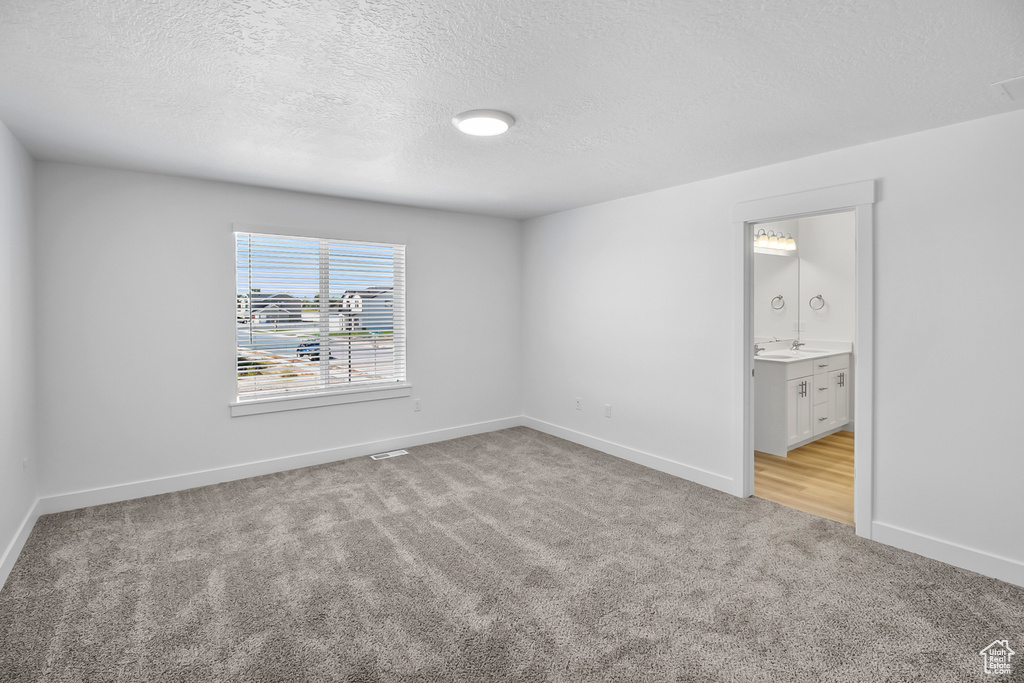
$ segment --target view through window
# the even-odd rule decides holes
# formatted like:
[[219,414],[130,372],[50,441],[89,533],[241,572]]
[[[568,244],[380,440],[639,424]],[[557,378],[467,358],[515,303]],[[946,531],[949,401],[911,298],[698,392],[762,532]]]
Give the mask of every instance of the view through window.
[[405,381],[405,245],[356,242],[237,232],[236,237],[236,371],[238,400],[329,393]]

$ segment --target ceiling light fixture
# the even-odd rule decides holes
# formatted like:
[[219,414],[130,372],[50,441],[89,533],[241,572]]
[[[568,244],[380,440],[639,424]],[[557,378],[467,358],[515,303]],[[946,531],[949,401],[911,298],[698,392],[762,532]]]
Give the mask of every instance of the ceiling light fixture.
[[514,123],[515,119],[508,113],[496,110],[480,109],[463,112],[452,119],[453,124],[463,133],[476,136],[493,136],[505,133]]

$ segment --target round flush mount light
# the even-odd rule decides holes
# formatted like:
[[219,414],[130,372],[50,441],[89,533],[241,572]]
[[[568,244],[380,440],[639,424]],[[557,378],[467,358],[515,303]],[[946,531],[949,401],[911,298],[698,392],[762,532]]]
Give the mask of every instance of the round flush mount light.
[[478,109],[461,113],[452,119],[453,124],[463,133],[476,136],[493,136],[505,133],[514,123],[514,118],[508,113],[496,110]]

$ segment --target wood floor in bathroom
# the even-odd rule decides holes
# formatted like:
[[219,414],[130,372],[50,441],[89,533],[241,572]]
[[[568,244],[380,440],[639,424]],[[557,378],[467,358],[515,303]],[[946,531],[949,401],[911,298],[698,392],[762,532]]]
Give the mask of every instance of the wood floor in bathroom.
[[755,496],[853,526],[854,460],[854,433],[847,431],[841,431],[789,452],[786,458],[755,451]]

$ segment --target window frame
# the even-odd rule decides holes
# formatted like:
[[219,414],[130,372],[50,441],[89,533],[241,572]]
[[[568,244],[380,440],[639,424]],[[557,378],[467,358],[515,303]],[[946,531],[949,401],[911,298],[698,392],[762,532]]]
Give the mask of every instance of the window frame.
[[[380,242],[305,234],[297,230],[277,228],[268,226],[234,223],[231,231],[232,256],[231,267],[237,314],[233,318],[233,336],[232,391],[233,397],[228,401],[231,417],[305,409],[324,406],[366,402],[407,397],[411,396],[412,386],[408,379],[408,332],[405,324],[407,295],[407,244],[395,242]],[[395,247],[401,247],[403,252],[402,277],[402,346],[404,378],[372,384],[362,384],[347,387],[339,385],[324,389],[292,393],[279,393],[262,396],[243,397],[238,394],[238,377],[237,360],[238,346],[237,299],[238,237],[239,233],[310,241],[323,240],[347,244]]]

